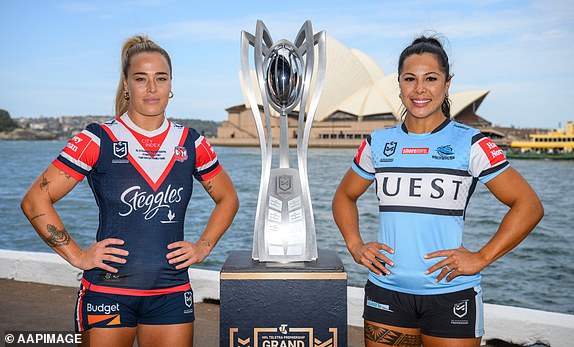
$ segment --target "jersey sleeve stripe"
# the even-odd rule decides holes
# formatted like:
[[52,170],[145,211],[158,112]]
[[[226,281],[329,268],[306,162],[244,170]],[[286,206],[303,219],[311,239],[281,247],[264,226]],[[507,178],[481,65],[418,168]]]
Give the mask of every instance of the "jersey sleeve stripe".
[[214,167],[219,164],[217,158],[213,158],[212,160],[205,164],[198,167],[197,168],[198,172],[209,171],[209,170],[212,166]]
[[89,165],[85,163],[81,160],[73,157],[64,151],[59,155],[64,158],[68,160],[68,162],[78,167],[86,172],[86,173],[92,170],[92,166]]
[[479,178],[486,176],[504,169],[505,168],[511,164],[507,161],[504,161],[504,162],[494,167],[492,167],[481,172],[479,176]]
[[217,165],[209,168],[208,170],[198,172],[199,177],[204,181],[208,180],[214,177],[221,171],[222,171],[222,166],[217,163]]
[[373,174],[369,173],[363,169],[353,160],[352,167],[353,171],[363,178],[367,179],[368,180],[374,180],[375,178],[375,176]]
[[80,168],[78,168],[78,172],[70,166],[74,165],[70,163],[65,164],[66,161],[68,161],[64,158],[60,156],[55,160],[51,163],[60,170],[69,175],[78,181],[82,181],[85,176],[88,172],[85,171]]
[[483,135],[485,134],[479,133],[477,134],[472,137],[471,144],[474,144],[487,136]]

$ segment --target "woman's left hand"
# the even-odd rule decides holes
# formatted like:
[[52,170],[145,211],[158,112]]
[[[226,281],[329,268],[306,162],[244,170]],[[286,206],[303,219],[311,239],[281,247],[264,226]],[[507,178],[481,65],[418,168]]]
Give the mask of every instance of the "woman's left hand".
[[457,249],[435,251],[424,256],[425,259],[430,259],[440,257],[446,257],[432,266],[425,271],[425,274],[430,274],[440,269],[441,271],[438,275],[436,281],[439,282],[446,276],[446,281],[448,282],[460,275],[473,275],[479,272],[488,265],[487,263],[480,253],[476,252],[471,252],[462,246]]
[[193,264],[202,262],[209,254],[212,248],[206,242],[201,240],[197,243],[193,243],[188,241],[183,240],[169,244],[167,249],[176,249],[166,255],[169,264],[177,264],[174,268],[179,269],[188,267]]

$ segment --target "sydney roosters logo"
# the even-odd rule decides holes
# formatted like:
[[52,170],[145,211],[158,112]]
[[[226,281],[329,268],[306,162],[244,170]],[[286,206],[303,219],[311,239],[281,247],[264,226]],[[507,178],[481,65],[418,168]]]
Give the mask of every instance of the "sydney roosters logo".
[[127,189],[122,193],[120,198],[127,208],[125,211],[119,212],[119,215],[123,217],[130,215],[132,212],[139,211],[144,215],[145,220],[148,220],[154,217],[160,209],[165,208],[170,209],[170,204],[177,203],[182,200],[181,193],[183,191],[183,187],[173,189],[171,185],[168,185],[165,191],[160,191],[156,193],[149,193],[141,188],[140,186],[133,186]]

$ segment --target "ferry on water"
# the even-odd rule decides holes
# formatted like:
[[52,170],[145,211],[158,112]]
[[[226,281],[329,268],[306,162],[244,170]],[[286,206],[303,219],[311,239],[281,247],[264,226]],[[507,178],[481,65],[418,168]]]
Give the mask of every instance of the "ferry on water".
[[528,141],[511,141],[510,148],[505,155],[510,158],[525,159],[546,159],[569,160],[574,160],[574,122],[569,121],[565,129],[551,131],[545,134],[534,134],[528,135],[532,138]]

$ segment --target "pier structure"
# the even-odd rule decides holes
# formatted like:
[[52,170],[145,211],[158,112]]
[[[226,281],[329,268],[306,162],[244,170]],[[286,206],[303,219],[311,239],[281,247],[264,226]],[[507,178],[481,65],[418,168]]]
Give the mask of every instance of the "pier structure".
[[[574,339],[574,315],[486,303],[484,308],[485,324],[485,335],[482,342],[497,339],[525,346],[541,343],[554,347],[564,347],[571,346]],[[52,253],[30,252],[7,250],[0,250],[0,279],[47,284],[51,286],[61,286],[78,289],[82,272],[70,265],[56,254]],[[212,330],[218,330],[218,318],[213,310],[202,308],[204,302],[217,303],[219,299],[219,271],[205,270],[193,267],[189,269],[190,280],[194,293],[194,299],[201,311],[197,314],[198,322]],[[362,313],[364,290],[358,287],[347,287],[347,308],[349,335],[349,346],[359,346],[351,341],[356,341],[361,338],[363,322]],[[7,317],[16,315],[33,316],[49,317],[54,322],[68,320],[72,323],[72,316],[68,317],[55,316],[50,312],[39,312],[29,307],[35,305],[28,302],[8,302],[8,297],[0,296],[0,307],[13,307],[12,311],[3,313]],[[30,295],[45,303],[50,303],[50,291]],[[29,330],[42,330],[42,324],[31,323]],[[215,340],[205,342],[204,346],[218,346],[218,335]],[[10,330],[10,322],[5,320],[2,324],[6,330]],[[209,322],[202,318],[200,314],[209,315]],[[58,308],[54,306],[54,312],[62,312]],[[76,298],[70,297],[72,304]],[[55,292],[61,289],[53,287]]]

